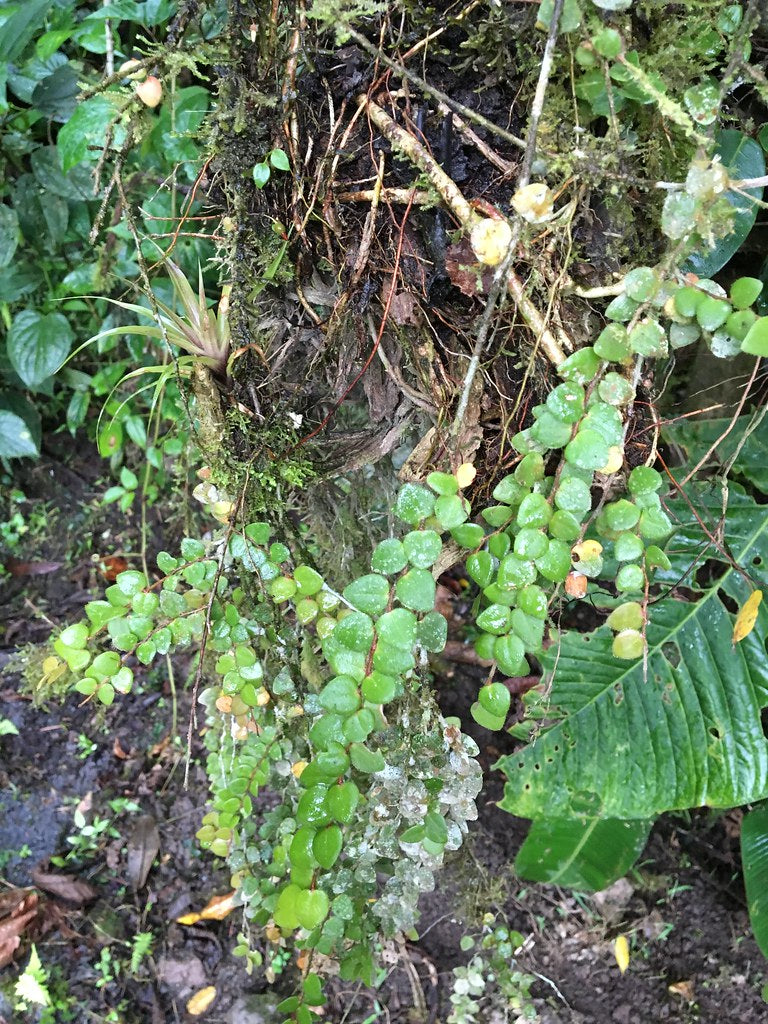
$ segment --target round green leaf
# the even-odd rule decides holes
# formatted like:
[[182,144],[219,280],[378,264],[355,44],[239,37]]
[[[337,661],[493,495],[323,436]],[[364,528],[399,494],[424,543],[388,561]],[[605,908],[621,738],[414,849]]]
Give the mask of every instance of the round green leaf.
[[439,497],[435,502],[434,513],[443,529],[448,530],[458,527],[467,519],[470,511],[468,502],[464,499],[457,495],[445,495]]
[[367,652],[370,648],[373,641],[374,632],[372,620],[368,615],[361,612],[351,612],[338,623],[332,635],[335,642],[355,652]]
[[404,608],[396,608],[381,616],[376,623],[376,631],[380,640],[396,648],[410,650],[415,643],[417,622],[413,612]]
[[482,550],[467,557],[466,564],[466,569],[468,576],[481,587],[485,587],[491,582],[494,572],[493,560],[489,552]]
[[334,820],[343,824],[349,823],[352,819],[360,798],[359,790],[355,782],[349,781],[331,787],[328,791],[326,797],[326,808],[328,813]]
[[743,277],[736,280],[731,287],[730,294],[730,300],[735,309],[740,310],[744,310],[751,306],[757,299],[763,290],[763,282],[758,279],[750,277]]
[[730,302],[707,294],[697,306],[696,315],[697,320],[702,329],[712,332],[724,324],[733,311]]
[[505,685],[501,683],[492,683],[482,687],[478,694],[478,699],[483,708],[490,714],[499,717],[505,717],[508,712],[511,701],[511,696],[509,691]]
[[398,680],[394,677],[378,672],[374,672],[364,680],[362,686],[362,695],[365,700],[374,704],[384,704],[389,702],[395,697],[398,687]]
[[543,495],[539,493],[531,493],[524,498],[519,507],[517,515],[517,522],[519,526],[537,528],[546,527],[552,515],[552,508]]
[[491,731],[498,731],[504,728],[505,721],[505,717],[496,716],[489,713],[479,702],[474,702],[470,709],[470,712],[474,720],[483,727]]
[[427,483],[431,489],[435,491],[438,495],[453,495],[458,493],[459,487],[457,478],[451,474],[440,472],[432,472],[427,477]]
[[584,469],[597,470],[607,463],[609,456],[609,445],[598,432],[583,426],[565,448],[565,458],[567,462]]
[[383,770],[386,764],[383,756],[378,751],[374,751],[360,743],[353,743],[350,747],[349,753],[351,761],[355,768],[361,772],[367,774],[372,774]]
[[399,492],[396,501],[394,511],[399,518],[410,525],[415,526],[432,514],[435,507],[435,498],[431,492],[422,486],[414,483],[405,483]]
[[434,579],[428,570],[415,568],[410,570],[396,582],[396,594],[398,599],[405,607],[418,612],[425,612],[433,610],[435,601],[436,587]]
[[[528,668],[525,658],[525,648],[520,638],[515,635],[501,636],[496,639],[493,649],[493,657],[499,669],[507,676],[514,677],[524,674]],[[482,689],[480,699],[488,711],[494,713],[493,709],[482,698]]]
[[77,650],[81,650],[85,648],[89,633],[87,625],[82,622],[78,622],[66,627],[61,633],[59,637],[61,643],[70,648]]
[[442,541],[438,533],[431,530],[416,530],[408,533],[403,539],[403,544],[408,560],[412,566],[424,569],[431,567],[437,560],[442,551]]
[[328,895],[322,890],[316,889],[314,890],[301,890],[296,898],[295,911],[299,925],[308,930],[316,928],[327,917],[330,907]]
[[343,594],[346,600],[361,612],[371,615],[376,615],[384,611],[389,599],[389,584],[384,576],[376,574],[368,574],[354,581],[344,589]]
[[485,532],[480,524],[466,523],[454,528],[450,532],[451,536],[459,546],[468,549],[474,548],[482,544],[485,538]]
[[407,565],[407,557],[402,542],[397,539],[388,539],[379,543],[374,550],[371,561],[371,567],[375,572],[387,575],[393,575],[401,571]]
[[322,707],[329,711],[344,715],[353,713],[361,705],[356,681],[352,678],[347,676],[337,676],[328,682],[320,692],[318,699]]
[[287,154],[281,149],[277,148],[277,149],[272,150],[269,156],[269,161],[272,167],[281,171],[286,172],[290,171],[290,163]]
[[611,323],[600,334],[594,344],[594,351],[603,359],[607,361],[621,362],[631,355],[626,326],[619,323]]
[[7,356],[15,371],[27,386],[34,389],[57,371],[69,353],[73,338],[72,330],[66,318],[60,313],[50,313],[44,316],[33,310],[24,310],[15,316],[8,334],[7,347]]
[[764,357],[768,356],[768,317],[761,317],[757,319],[749,330],[741,345],[741,350],[752,355]]
[[417,641],[419,645],[429,652],[438,653],[444,649],[447,639],[447,622],[444,616],[435,610],[426,614],[417,626]]
[[498,604],[493,604],[481,612],[476,621],[479,628],[486,632],[498,635],[503,634],[509,628],[511,620],[511,613],[509,608]]
[[340,855],[343,845],[343,834],[338,824],[331,824],[320,831],[315,835],[312,845],[313,854],[320,866],[327,870],[331,869]]

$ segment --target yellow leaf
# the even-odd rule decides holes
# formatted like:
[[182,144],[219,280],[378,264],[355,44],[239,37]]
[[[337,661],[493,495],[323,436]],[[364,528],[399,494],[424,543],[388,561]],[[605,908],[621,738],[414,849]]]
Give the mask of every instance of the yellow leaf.
[[477,471],[475,467],[470,463],[463,463],[456,469],[455,476],[461,489],[462,489],[470,485],[476,477]]
[[607,462],[604,466],[600,468],[599,472],[607,475],[611,475],[618,472],[621,468],[624,460],[623,449],[619,446],[611,446],[609,449],[609,457]]
[[200,921],[201,915],[195,912],[191,912],[177,918],[176,921],[184,925],[189,926],[193,925]]
[[186,1005],[187,1012],[194,1016],[202,1015],[211,1005],[216,998],[217,992],[215,986],[208,986],[196,992],[188,1001]]
[[749,597],[741,608],[736,618],[733,633],[733,643],[735,644],[746,638],[752,631],[756,622],[759,608],[762,598],[762,592],[756,589]]
[[629,943],[627,937],[622,934],[617,937],[614,944],[614,953],[617,964],[621,973],[624,974],[628,968],[630,957]]
[[42,669],[44,674],[48,675],[58,669],[61,664],[60,660],[54,656],[48,656],[43,662]]

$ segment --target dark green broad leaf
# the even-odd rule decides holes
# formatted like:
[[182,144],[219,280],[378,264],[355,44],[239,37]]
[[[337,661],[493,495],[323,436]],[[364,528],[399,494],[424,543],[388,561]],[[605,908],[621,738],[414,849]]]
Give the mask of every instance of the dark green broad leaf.
[[36,266],[31,263],[21,261],[17,259],[12,266],[8,266],[0,272],[0,302],[16,302],[25,295],[30,294],[38,288],[43,279],[42,271]]
[[60,163],[59,153],[55,145],[34,150],[30,159],[34,176],[38,183],[46,190],[61,198],[73,201],[94,199],[92,181],[89,169],[85,166],[70,169],[65,175]]
[[[725,199],[735,208],[731,232],[718,240],[714,248],[691,254],[686,261],[685,269],[694,272],[700,277],[709,278],[729,262],[748,236],[756,220],[758,207],[749,197],[760,200],[763,194],[763,188],[743,189],[741,193],[730,191],[725,194]],[[716,152],[734,180],[760,177],[765,174],[765,157],[760,145],[743,133],[735,129],[719,131]]]
[[[719,553],[702,542],[701,528],[684,501],[670,503],[681,524],[668,550],[672,568],[659,570],[659,578],[677,582],[682,578],[694,590],[690,601],[665,598],[654,604],[647,629],[648,663],[619,661],[611,655],[612,633],[605,627],[592,634],[564,633],[560,646],[541,655],[546,672],[557,668],[551,691],[551,709],[560,719],[530,746],[498,762],[508,779],[502,805],[509,812],[527,818],[584,816],[629,819],[650,818],[668,810],[702,806],[730,807],[768,798],[768,746],[761,721],[761,710],[768,705],[768,663],[765,656],[768,610],[761,606],[754,630],[733,649],[734,616],[723,599],[741,608],[754,586],[768,587],[768,520],[764,508],[732,482],[726,519],[726,545],[736,564],[750,567],[751,584],[728,563],[718,563],[719,576],[700,590],[691,571],[705,548],[710,563]],[[691,486],[687,494],[702,520],[717,523],[722,515],[722,494],[718,484]]]
[[534,822],[515,860],[515,869],[520,876],[528,880],[588,891],[599,891],[610,885],[628,871],[640,855],[647,841],[651,823],[646,820],[628,820],[591,818],[569,819],[540,818]]
[[0,410],[0,457],[4,458],[33,457],[38,455],[38,449],[35,444],[28,426],[22,418],[7,410]]
[[66,318],[61,313],[51,313],[44,316],[34,310],[24,310],[15,316],[8,336],[7,347],[8,357],[14,369],[27,386],[34,389],[54,373],[61,365],[69,353],[73,338],[72,330]]
[[46,15],[53,4],[53,0],[27,0],[18,5],[18,9],[5,21],[0,32],[0,61],[14,61],[21,55],[28,42],[38,33],[42,31]]
[[[731,422],[730,418],[681,420],[664,428],[664,436],[685,451],[691,464],[695,465],[710,450],[711,446],[721,438],[709,461],[709,466],[723,466],[742,442],[745,434],[750,428],[751,416],[743,416],[738,419],[734,427],[728,432]],[[750,442],[742,448],[736,469],[738,473],[762,491],[768,493],[768,461],[765,454],[768,449],[768,420],[763,420],[752,433]]]
[[752,810],[744,816],[741,828],[741,852],[745,886],[750,919],[755,938],[764,956],[768,956],[768,804],[764,803]]
[[100,154],[97,148],[103,145],[107,128],[116,116],[116,108],[107,96],[101,95],[90,98],[79,105],[67,122],[60,130],[57,137],[57,147],[61,161],[62,171],[66,173],[77,164],[86,159],[96,160]]
[[7,458],[16,457],[35,456],[39,454],[41,438],[41,427],[39,414],[32,404],[21,395],[14,392],[0,392],[0,456]]
[[0,268],[4,268],[9,265],[17,248],[19,232],[19,226],[17,214],[12,208],[6,205],[0,205]]
[[52,120],[61,123],[66,122],[75,111],[79,89],[77,73],[70,63],[66,63],[57,68],[53,73],[42,80],[35,88],[32,95],[32,101],[35,107]]

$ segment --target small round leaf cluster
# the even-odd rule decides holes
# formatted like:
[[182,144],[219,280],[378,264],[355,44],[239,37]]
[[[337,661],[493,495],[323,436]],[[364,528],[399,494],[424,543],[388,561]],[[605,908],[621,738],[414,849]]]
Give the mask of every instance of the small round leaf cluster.
[[[714,281],[686,273],[681,281],[664,280],[655,268],[639,267],[629,272],[623,280],[624,291],[606,308],[606,318],[612,321],[601,333],[594,345],[594,351],[602,359],[625,364],[634,356],[661,358],[702,338],[712,353],[719,358],[729,358],[741,351],[760,356],[768,355],[768,317],[759,317],[752,307],[764,289],[760,279],[745,277],[737,279],[728,293]],[[632,397],[625,380],[623,390],[618,391],[612,404],[625,405]],[[607,393],[608,386],[604,380],[600,387]]]

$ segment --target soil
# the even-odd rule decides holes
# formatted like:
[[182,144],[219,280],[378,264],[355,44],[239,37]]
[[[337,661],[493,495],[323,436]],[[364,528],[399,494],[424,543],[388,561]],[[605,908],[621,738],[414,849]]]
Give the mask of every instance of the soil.
[[[40,1018],[12,1010],[12,986],[32,940],[62,1002],[52,1021],[113,1021],[146,1024],[192,1020],[184,1008],[192,993],[215,985],[217,998],[203,1018],[211,1024],[272,1024],[282,1019],[273,1007],[290,991],[295,975],[290,966],[270,984],[262,970],[247,974],[242,961],[230,955],[241,926],[236,911],[224,919],[185,926],[176,919],[229,891],[227,872],[198,848],[194,836],[208,796],[197,736],[186,786],[184,739],[171,735],[172,698],[166,673],[147,673],[131,695],[99,715],[72,696],[34,708],[17,672],[0,676],[0,718],[12,721],[19,733],[1,738],[0,872],[7,887],[39,886],[40,907],[12,962],[0,976],[0,1023],[26,1024]],[[660,820],[636,869],[606,892],[592,896],[519,881],[511,865],[527,826],[498,809],[502,780],[489,767],[514,741],[480,729],[468,715],[478,669],[442,664],[435,679],[446,714],[458,714],[480,745],[486,781],[470,843],[449,861],[435,892],[424,897],[419,939],[383,951],[388,966],[378,990],[347,986],[332,979],[325,1020],[355,1024],[382,1019],[404,1024],[444,1021],[449,1012],[453,968],[468,961],[459,944],[464,933],[478,933],[483,914],[490,912],[527,938],[517,968],[536,977],[530,993],[542,1024],[599,1024],[667,1021],[679,1024],[768,1021],[768,1009],[761,994],[768,972],[750,932],[739,868],[737,815],[696,814]],[[83,450],[77,459],[52,453],[18,484],[31,500],[57,494],[54,528],[22,543],[13,551],[15,573],[25,561],[60,563],[60,568],[37,575],[6,576],[0,610],[4,634],[0,666],[29,643],[41,643],[53,624],[71,620],[103,583],[89,549],[89,537],[129,558],[136,528],[92,503],[101,488],[92,476],[97,460]],[[191,708],[183,685],[189,668],[181,659],[175,666],[181,737]],[[633,940],[630,967],[622,977],[614,959],[613,942],[623,932]],[[133,936],[151,932],[151,951],[130,971]],[[60,880],[46,893],[34,871],[42,867]],[[93,888],[90,898],[79,898],[69,875]],[[98,833],[85,838],[75,821],[75,812]]]

